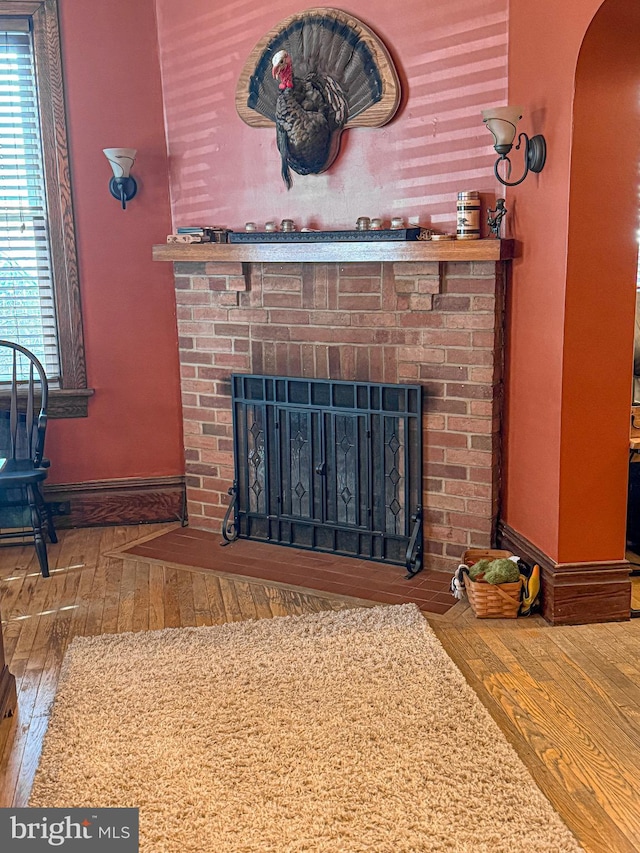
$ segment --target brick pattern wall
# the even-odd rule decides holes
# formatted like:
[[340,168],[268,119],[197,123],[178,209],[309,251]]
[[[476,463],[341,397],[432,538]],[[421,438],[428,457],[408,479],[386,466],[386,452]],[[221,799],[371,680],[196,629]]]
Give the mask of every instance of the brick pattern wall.
[[467,547],[490,547],[497,517],[500,468],[500,418],[502,389],[503,265],[490,262],[408,263],[296,264],[175,263],[175,274],[180,350],[189,522],[194,527],[219,531],[228,501],[227,491],[234,477],[229,375],[233,372],[420,384],[424,387],[424,487],[426,567],[450,571]]

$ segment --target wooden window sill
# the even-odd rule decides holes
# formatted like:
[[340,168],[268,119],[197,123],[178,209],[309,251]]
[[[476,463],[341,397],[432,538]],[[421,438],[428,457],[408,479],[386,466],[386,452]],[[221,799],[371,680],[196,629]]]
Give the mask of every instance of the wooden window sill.
[[[66,389],[50,388],[49,393],[48,418],[53,419],[60,419],[83,418],[88,416],[88,400],[94,393],[94,389]],[[0,402],[4,399],[9,400],[9,389],[1,389],[0,394]]]
[[81,389],[58,389],[54,388],[49,390],[49,399],[48,414],[49,418],[54,419],[84,418],[88,416],[88,402],[90,397],[94,395],[94,390],[89,388]]

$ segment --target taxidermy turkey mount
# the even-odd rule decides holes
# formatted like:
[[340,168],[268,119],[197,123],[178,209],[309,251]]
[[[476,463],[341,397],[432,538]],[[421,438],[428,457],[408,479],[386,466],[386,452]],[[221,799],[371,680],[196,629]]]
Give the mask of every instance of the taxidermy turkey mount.
[[241,118],[252,127],[275,126],[283,181],[289,190],[292,185],[291,171],[303,175],[323,173],[331,166],[339,152],[342,132],[349,127],[379,127],[390,121],[397,109],[400,98],[399,79],[389,53],[377,36],[358,19],[339,10],[327,8],[314,8],[289,17],[267,33],[254,48],[246,62],[237,86],[236,107]]

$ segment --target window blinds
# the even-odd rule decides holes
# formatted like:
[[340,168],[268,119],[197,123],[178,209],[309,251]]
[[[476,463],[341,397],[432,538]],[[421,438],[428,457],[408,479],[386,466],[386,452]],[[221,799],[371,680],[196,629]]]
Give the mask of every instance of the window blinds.
[[[19,343],[32,351],[42,363],[50,381],[59,379],[58,349],[52,274],[47,223],[45,185],[33,44],[27,20],[19,19],[10,22],[0,19],[0,337]],[[0,381],[9,381],[9,364],[0,364]]]

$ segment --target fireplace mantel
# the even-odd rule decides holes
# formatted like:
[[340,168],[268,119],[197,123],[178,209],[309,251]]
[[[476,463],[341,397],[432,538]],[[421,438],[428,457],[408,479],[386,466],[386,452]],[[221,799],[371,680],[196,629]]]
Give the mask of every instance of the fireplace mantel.
[[470,261],[491,261],[495,262],[512,259],[515,255],[515,240],[482,239],[459,241],[388,241],[284,243],[184,244],[162,244],[153,247],[153,259],[157,261],[182,262],[207,262],[320,263],[381,262]]
[[155,260],[173,262],[179,342],[189,526],[220,532],[229,503],[228,489],[234,481],[231,381],[232,373],[355,383],[421,386],[423,396],[422,501],[425,538],[424,567],[452,573],[467,548],[491,548],[499,497],[504,298],[510,261],[518,252],[512,240],[487,239],[471,241],[395,241],[168,244],[153,247]]

